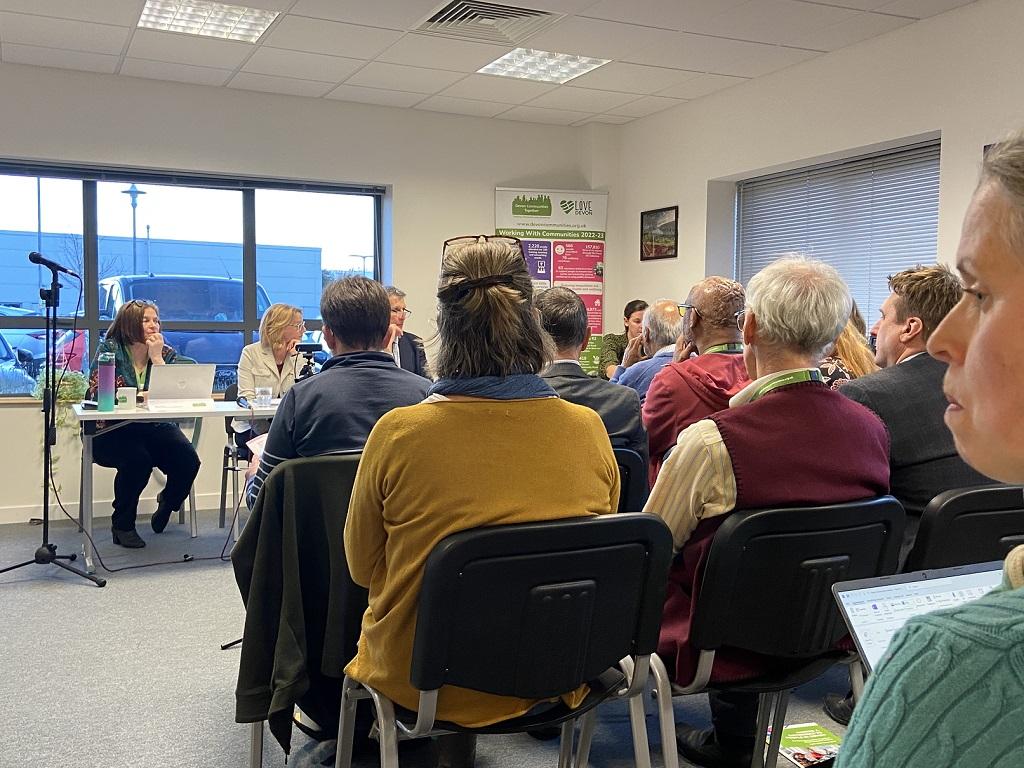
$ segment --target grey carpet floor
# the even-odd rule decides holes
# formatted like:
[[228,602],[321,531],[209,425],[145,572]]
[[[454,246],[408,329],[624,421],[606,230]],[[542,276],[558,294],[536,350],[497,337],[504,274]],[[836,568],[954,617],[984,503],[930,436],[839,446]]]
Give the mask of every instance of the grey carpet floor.
[[[161,536],[153,535],[143,517],[138,528],[150,546],[133,552],[111,545],[103,520],[97,521],[97,545],[108,568],[172,561],[165,565],[100,574],[108,579],[103,590],[56,567],[35,565],[0,575],[0,708],[4,721],[0,750],[0,768],[20,768],[36,765],[99,768],[187,766],[240,767],[248,765],[249,726],[234,723],[234,694],[239,650],[220,651],[220,644],[240,636],[244,614],[229,563],[218,560],[227,533],[217,527],[215,513],[200,513],[200,538],[189,539],[186,527],[172,523]],[[481,738],[478,748],[478,768],[556,765],[558,742],[539,742],[526,735]],[[633,765],[627,708],[615,701],[601,708],[590,762],[598,768],[617,768]],[[840,733],[843,729],[823,715],[819,705],[825,691],[847,689],[846,670],[837,667],[814,683],[799,689],[791,700],[787,723],[815,721]],[[0,525],[0,567],[32,558],[42,529],[26,524]],[[297,768],[315,766],[332,752],[332,744],[317,744],[296,731],[288,764]],[[708,723],[706,697],[694,696],[675,700],[675,719],[701,725]],[[79,537],[70,521],[54,523],[50,538],[66,553],[80,551]],[[647,721],[655,767],[663,764],[653,702],[647,702]],[[430,748],[403,754],[402,766],[424,768],[433,764]],[[284,766],[284,754],[268,736],[263,766]],[[357,765],[376,766],[375,757],[363,757]]]

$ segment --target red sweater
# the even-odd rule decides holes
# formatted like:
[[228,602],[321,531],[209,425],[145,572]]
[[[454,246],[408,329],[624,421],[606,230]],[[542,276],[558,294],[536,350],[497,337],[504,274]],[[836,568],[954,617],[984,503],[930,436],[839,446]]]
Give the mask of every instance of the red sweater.
[[729,400],[749,383],[742,354],[710,353],[665,366],[652,381],[642,408],[643,423],[648,432],[650,454],[649,475],[651,488],[655,482],[665,453],[675,445],[679,434],[688,426],[728,407]]

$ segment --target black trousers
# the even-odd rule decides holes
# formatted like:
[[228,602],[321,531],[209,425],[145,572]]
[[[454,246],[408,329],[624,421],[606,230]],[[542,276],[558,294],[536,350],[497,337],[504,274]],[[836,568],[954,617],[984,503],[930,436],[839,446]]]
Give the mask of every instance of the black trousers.
[[708,695],[716,740],[723,747],[739,750],[748,750],[753,748],[756,734],[759,696],[752,693],[710,691]]
[[123,532],[135,528],[139,499],[149,480],[154,467],[159,468],[167,477],[167,485],[159,497],[159,505],[172,510],[180,508],[188,494],[199,469],[200,461],[190,442],[175,424],[165,423],[132,422],[95,437],[93,441],[93,453],[95,464],[117,469],[114,484],[112,527]]

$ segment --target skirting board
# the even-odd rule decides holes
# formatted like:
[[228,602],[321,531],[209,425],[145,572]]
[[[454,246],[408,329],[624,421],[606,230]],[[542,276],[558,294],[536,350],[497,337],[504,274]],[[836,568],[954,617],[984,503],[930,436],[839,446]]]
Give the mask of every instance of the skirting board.
[[[43,510],[41,505],[11,506],[0,506],[0,524],[25,523],[33,518],[40,519]],[[218,509],[220,501],[219,492],[196,494],[196,503],[200,510]],[[96,499],[93,504],[94,520],[109,518],[111,514],[111,499]],[[156,507],[156,499],[155,495],[141,497],[139,513],[140,517],[152,514]],[[51,496],[50,516],[51,522],[67,519],[54,499]],[[78,517],[78,503],[64,501],[64,507],[76,522]],[[230,489],[226,500],[229,507],[232,502]],[[234,510],[230,508],[226,512],[229,518]]]

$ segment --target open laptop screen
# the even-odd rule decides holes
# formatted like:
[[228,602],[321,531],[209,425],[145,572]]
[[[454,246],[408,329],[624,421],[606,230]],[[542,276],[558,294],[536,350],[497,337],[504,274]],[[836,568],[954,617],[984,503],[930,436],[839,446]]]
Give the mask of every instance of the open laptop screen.
[[924,571],[838,583],[833,586],[833,592],[863,661],[869,670],[874,669],[897,630],[911,617],[962,604],[982,596],[1000,584],[1002,579],[1002,561]]

